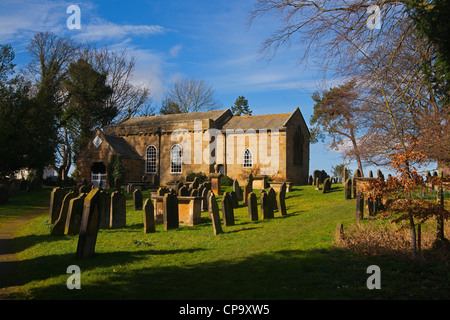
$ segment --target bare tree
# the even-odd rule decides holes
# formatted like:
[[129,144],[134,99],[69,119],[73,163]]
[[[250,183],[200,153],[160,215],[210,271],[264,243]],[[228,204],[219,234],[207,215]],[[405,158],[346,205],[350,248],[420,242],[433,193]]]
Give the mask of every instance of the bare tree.
[[163,101],[163,105],[160,111],[162,114],[177,113],[190,113],[194,112],[215,110],[219,107],[219,103],[216,101],[214,89],[203,80],[192,78],[188,79],[180,79],[175,82],[172,88],[167,92],[166,97]]
[[109,107],[114,107],[118,109],[118,115],[113,122],[119,122],[127,117],[143,112],[147,114],[154,113],[155,109],[152,106],[151,92],[149,87],[140,83],[134,83],[132,77],[136,67],[136,57],[130,54],[124,49],[120,51],[110,50],[106,47],[98,49],[90,45],[83,47],[80,52],[80,56],[91,64],[97,71],[108,74],[107,83],[113,90],[113,94],[107,99],[106,104]]

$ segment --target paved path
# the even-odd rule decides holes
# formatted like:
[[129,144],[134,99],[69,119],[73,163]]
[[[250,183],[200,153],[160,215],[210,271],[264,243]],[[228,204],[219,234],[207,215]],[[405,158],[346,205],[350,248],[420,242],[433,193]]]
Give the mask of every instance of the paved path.
[[10,222],[6,223],[0,227],[0,300],[9,299],[10,297],[10,287],[21,285],[19,276],[17,272],[18,270],[18,265],[20,261],[13,247],[13,242],[14,236],[21,226],[32,219],[37,217],[49,209],[39,210],[15,219]]

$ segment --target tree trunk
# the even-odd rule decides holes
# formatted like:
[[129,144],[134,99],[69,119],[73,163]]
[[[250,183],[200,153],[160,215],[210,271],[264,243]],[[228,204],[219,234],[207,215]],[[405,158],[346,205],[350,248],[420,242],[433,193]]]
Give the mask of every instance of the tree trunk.
[[410,224],[411,240],[411,247],[413,256],[416,256],[417,252],[416,237],[416,233],[414,221],[412,216],[410,216],[409,220]]

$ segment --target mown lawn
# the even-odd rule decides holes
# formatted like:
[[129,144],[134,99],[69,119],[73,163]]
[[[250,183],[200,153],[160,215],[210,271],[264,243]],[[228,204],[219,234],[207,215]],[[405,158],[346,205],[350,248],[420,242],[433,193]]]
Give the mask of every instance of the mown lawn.
[[[133,211],[131,194],[127,194],[127,227],[122,229],[100,230],[98,235],[95,258],[78,261],[75,256],[78,236],[55,237],[50,235],[46,213],[35,219],[24,227],[16,236],[15,244],[21,259],[20,267],[21,283],[13,289],[15,299],[240,299],[446,299],[450,297],[448,263],[438,262],[413,261],[387,256],[359,256],[336,247],[333,243],[336,223],[343,223],[345,227],[355,223],[355,200],[344,200],[343,189],[335,184],[331,192],[326,195],[310,186],[294,187],[286,198],[288,216],[282,217],[276,211],[274,219],[249,222],[247,206],[235,209],[235,226],[223,227],[225,233],[214,237],[211,221],[207,212],[202,213],[202,224],[192,227],[183,226],[176,230],[164,231],[162,225],[157,225],[155,234],[143,234],[143,211]],[[369,290],[366,285],[367,269],[371,265],[378,265],[381,270],[381,290]],[[81,290],[69,290],[65,284],[69,276],[66,272],[69,265],[78,265],[81,270]],[[39,193],[41,202],[44,196],[49,198],[49,191]],[[150,194],[144,191],[144,199]]]

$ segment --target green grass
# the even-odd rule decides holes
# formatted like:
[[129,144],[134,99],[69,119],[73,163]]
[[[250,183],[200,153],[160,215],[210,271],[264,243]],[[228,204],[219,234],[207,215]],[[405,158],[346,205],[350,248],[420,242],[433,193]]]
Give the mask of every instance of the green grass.
[[[344,200],[343,189],[335,185],[330,193],[323,194],[312,186],[295,187],[286,197],[288,216],[281,217],[275,211],[275,219],[249,222],[247,206],[234,209],[236,226],[223,227],[224,233],[215,237],[208,213],[202,212],[202,224],[192,227],[182,226],[177,230],[164,231],[162,225],[157,225],[155,234],[144,234],[142,211],[133,211],[131,195],[127,193],[127,227],[120,229],[99,231],[95,257],[81,261],[75,258],[78,236],[52,237],[46,221],[48,217],[44,214],[30,222],[16,235],[15,244],[21,259],[19,271],[22,283],[14,288],[14,298],[21,299],[260,299],[446,299],[450,297],[448,289],[449,285],[448,263],[406,261],[387,256],[379,257],[359,256],[333,246],[335,228],[338,222],[345,226],[355,223],[355,200]],[[381,290],[370,290],[366,288],[367,267],[374,264],[380,266],[382,275]],[[81,268],[81,290],[70,290],[66,288],[67,267],[74,264]],[[43,191],[36,196],[42,202],[42,198],[50,193]],[[148,196],[148,192],[144,192],[144,198]]]

